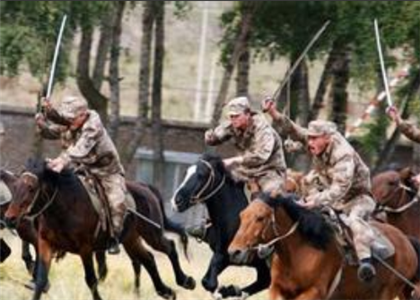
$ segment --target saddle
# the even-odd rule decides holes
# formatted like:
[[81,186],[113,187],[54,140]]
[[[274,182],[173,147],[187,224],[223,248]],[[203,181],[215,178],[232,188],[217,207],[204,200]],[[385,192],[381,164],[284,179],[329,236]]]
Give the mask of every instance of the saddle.
[[[114,231],[113,228],[111,215],[111,209],[106,195],[102,186],[97,178],[87,170],[83,168],[83,171],[79,170],[77,171],[76,175],[82,183],[86,190],[88,194],[92,204],[99,218],[97,229],[95,231],[95,237],[99,234],[100,228],[104,232],[109,232],[112,236]],[[135,210],[135,202],[130,193],[128,192],[126,195],[127,207]]]
[[[335,239],[344,258],[347,264],[353,266],[358,265],[358,260],[352,236],[353,236],[351,229],[342,218],[342,214],[341,214],[330,207],[324,207],[321,211],[322,216],[323,216],[333,229]],[[373,230],[375,239],[372,243],[371,248],[372,255],[378,256],[382,259],[385,259],[391,256],[395,253],[395,248],[388,238],[381,233],[371,222],[366,222],[366,226],[368,226],[369,230]]]

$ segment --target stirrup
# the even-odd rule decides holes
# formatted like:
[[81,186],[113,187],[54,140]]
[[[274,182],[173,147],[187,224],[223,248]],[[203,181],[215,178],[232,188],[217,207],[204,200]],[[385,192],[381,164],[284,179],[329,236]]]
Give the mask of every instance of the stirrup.
[[365,283],[368,283],[372,281],[376,275],[376,271],[370,259],[365,259],[367,260],[362,260],[360,263],[357,273],[359,280],[360,280]]

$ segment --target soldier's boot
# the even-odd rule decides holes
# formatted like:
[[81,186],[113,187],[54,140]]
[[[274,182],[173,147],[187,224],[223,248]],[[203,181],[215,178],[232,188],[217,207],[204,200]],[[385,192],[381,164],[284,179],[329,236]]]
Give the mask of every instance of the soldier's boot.
[[120,253],[119,243],[119,239],[115,236],[114,236],[110,238],[108,246],[108,253],[112,255],[115,255]]
[[375,268],[372,263],[372,259],[369,257],[370,258],[365,258],[360,260],[360,262],[357,273],[358,275],[359,280],[363,282],[368,283],[372,281],[376,275],[376,271]]
[[120,242],[120,237],[122,230],[122,221],[120,217],[118,216],[114,216],[113,221],[113,233],[114,233],[110,238],[108,245],[108,253],[114,255],[119,254],[120,252],[119,244]]

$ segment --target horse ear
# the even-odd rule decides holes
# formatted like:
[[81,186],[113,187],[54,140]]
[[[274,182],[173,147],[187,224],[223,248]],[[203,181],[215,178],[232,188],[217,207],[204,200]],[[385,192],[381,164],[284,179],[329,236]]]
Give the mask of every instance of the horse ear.
[[7,185],[9,189],[13,186],[12,185],[17,179],[16,175],[11,172],[8,171],[3,169],[0,169],[0,179]]
[[404,182],[411,179],[411,177],[415,175],[411,168],[412,167],[408,167],[401,169],[399,172],[401,180]]

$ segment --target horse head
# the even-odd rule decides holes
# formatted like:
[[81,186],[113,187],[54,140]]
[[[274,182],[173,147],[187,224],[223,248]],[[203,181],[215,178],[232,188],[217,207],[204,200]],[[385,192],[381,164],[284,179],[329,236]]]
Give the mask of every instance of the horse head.
[[252,253],[257,250],[259,257],[267,257],[274,250],[273,248],[276,243],[287,238],[296,231],[313,247],[319,249],[325,249],[332,237],[333,233],[331,228],[318,212],[308,210],[295,203],[300,198],[294,194],[288,194],[273,198],[266,194],[261,194],[256,197],[240,215],[240,226],[232,242],[229,247],[229,253],[233,261],[239,262],[247,261],[252,258]]
[[197,162],[189,167],[182,182],[173,195],[171,202],[175,211],[184,212],[189,208],[199,203],[202,203],[210,199],[218,193],[223,187],[226,182],[231,179],[230,175],[225,168],[221,159],[219,156],[212,154],[204,154]]
[[13,196],[9,206],[5,214],[5,219],[8,226],[16,227],[22,217],[30,213],[32,207],[39,196],[41,189],[41,185],[40,183],[46,169],[46,162],[43,160],[29,159],[25,165],[25,171],[18,176],[14,178],[13,187]]
[[380,206],[388,206],[392,207],[393,204],[398,205],[399,200],[403,197],[406,192],[408,195],[413,196],[416,194],[416,188],[412,179],[412,177],[414,174],[410,168],[405,168],[399,171],[391,170],[382,172],[374,176],[372,180],[372,191],[374,198]]

